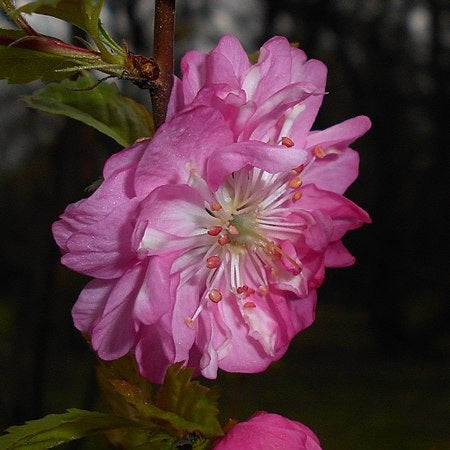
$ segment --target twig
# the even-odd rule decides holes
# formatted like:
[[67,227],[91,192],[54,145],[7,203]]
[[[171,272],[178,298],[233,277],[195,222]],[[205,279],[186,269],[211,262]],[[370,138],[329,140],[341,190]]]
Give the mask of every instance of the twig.
[[154,39],[154,49],[153,54],[160,71],[160,75],[154,84],[150,92],[152,102],[155,128],[157,128],[164,123],[166,116],[167,108],[173,83],[174,49],[175,8],[175,0],[155,0]]

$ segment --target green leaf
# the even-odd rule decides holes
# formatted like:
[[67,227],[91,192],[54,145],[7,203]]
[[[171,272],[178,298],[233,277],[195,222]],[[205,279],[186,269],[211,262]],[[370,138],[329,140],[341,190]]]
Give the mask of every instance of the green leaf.
[[38,80],[47,81],[55,81],[63,79],[80,70],[80,66],[72,60],[68,59],[63,56],[32,50],[16,47],[0,46],[0,79],[6,79],[9,83],[18,84],[23,84]]
[[3,39],[8,39],[7,43],[9,44],[12,41],[14,41],[23,37],[27,35],[24,31],[15,29],[0,29],[0,44],[4,45],[6,45],[2,43]]
[[98,22],[101,9],[103,5],[103,0],[40,0],[28,3],[17,9],[17,13],[35,13],[52,16],[70,23],[80,28],[89,33],[98,26]]
[[23,425],[10,427],[6,430],[8,434],[0,436],[0,448],[6,450],[20,449],[33,450],[45,449],[54,447],[63,443],[111,430],[126,428],[135,428],[139,425],[120,417],[93,411],[88,411],[76,409],[69,409],[66,413],[49,415],[40,419],[27,422]]
[[[103,0],[39,0],[27,4],[17,9],[17,13],[35,13],[52,16],[70,23],[85,31],[90,35],[101,52],[104,60],[110,63],[121,65],[125,65],[125,52],[106,32],[103,27],[99,18],[101,10],[103,6]],[[107,49],[113,49],[112,53]],[[114,53],[119,55],[111,54]]]
[[161,409],[172,412],[190,422],[197,424],[203,435],[209,437],[214,437],[222,435],[222,429],[217,418],[218,411],[217,402],[217,393],[202,385],[196,381],[191,381],[193,370],[189,368],[183,368],[181,363],[177,363],[170,367],[167,371],[164,382],[158,393],[156,404]]
[[24,98],[25,102],[31,107],[50,113],[62,115],[78,120],[96,129],[117,141],[121,146],[128,147],[140,138],[149,137],[153,134],[153,124],[151,115],[144,106],[127,97],[121,96],[115,84],[104,82],[93,88],[98,80],[85,74],[76,81],[66,80],[57,84],[50,84],[43,88]]
[[97,369],[97,377],[103,396],[114,413],[123,417],[135,419],[140,416],[135,414],[136,410],[134,407],[130,407],[128,403],[124,401],[124,392],[118,392],[111,381],[117,382],[119,380],[128,383],[130,391],[127,395],[139,396],[140,401],[147,403],[151,402],[152,385],[138,373],[134,359],[129,354],[117,360],[111,361],[101,361]]
[[151,401],[144,385],[149,382],[143,381],[138,383],[131,381],[129,375],[122,376],[113,370],[107,371],[101,368],[100,384],[109,401],[114,398],[113,408],[119,408],[125,416],[147,424],[147,428],[156,432],[164,430],[173,435],[194,437],[197,439],[199,433],[206,438],[219,436],[223,434],[219,423],[216,418],[217,414],[216,396],[207,388],[202,386],[197,382],[191,382],[192,369],[182,369],[181,364],[175,364],[167,372],[164,384],[160,389],[156,405]]
[[153,405],[151,397],[152,385],[138,373],[134,359],[129,355],[118,360],[105,362],[101,361],[97,370],[97,374],[102,393],[115,414],[131,419],[141,424],[146,433],[134,431],[131,433],[126,430],[117,434],[117,442],[126,448],[148,450],[171,450],[184,444],[190,444],[197,450],[207,449],[209,441],[198,434],[198,425],[188,422],[172,413],[164,411]]

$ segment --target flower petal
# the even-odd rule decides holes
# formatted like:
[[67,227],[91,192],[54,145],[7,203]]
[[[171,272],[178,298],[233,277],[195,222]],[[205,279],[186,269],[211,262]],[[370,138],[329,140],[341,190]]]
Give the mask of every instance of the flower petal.
[[315,160],[303,178],[304,184],[314,183],[318,188],[334,192],[338,194],[343,194],[346,190],[354,181],[357,177],[358,173],[359,159],[359,154],[350,148],[346,148],[335,154],[331,154],[322,159]]
[[344,235],[346,231],[358,228],[364,224],[372,222],[369,215],[361,208],[346,198],[332,192],[319,189],[311,183],[303,188],[303,197],[295,204],[295,208],[300,208],[309,211],[320,211],[328,215],[333,220],[333,229],[330,237],[330,241],[334,241],[338,240]]
[[132,349],[136,342],[135,324],[133,314],[134,303],[137,295],[141,287],[145,276],[146,264],[138,264],[126,272],[116,283],[112,289],[107,301],[104,312],[98,320],[92,330],[92,346],[100,358],[106,360],[112,360],[117,359],[125,355]]
[[325,149],[332,146],[342,150],[347,147],[358,138],[365,134],[371,128],[371,122],[369,118],[365,116],[359,116],[354,118],[350,119],[321,131],[310,133],[306,140],[305,147],[308,148],[312,148],[319,145]]
[[138,166],[136,173],[135,186],[137,195],[146,195],[158,186],[170,184],[186,183],[192,168],[203,174],[206,160],[213,152],[232,142],[233,136],[220,113],[211,108],[205,107],[199,107],[178,116],[168,123],[163,124],[158,130],[154,137],[147,145],[143,156]]
[[219,152],[215,153],[208,161],[207,166],[207,181],[214,192],[223,182],[228,175],[248,165],[260,168],[270,173],[277,173],[286,171],[295,167],[305,162],[307,155],[305,151],[297,149],[287,149],[286,147],[269,145],[256,141],[251,141],[247,142],[242,142],[230,145],[224,148]]
[[68,253],[63,256],[61,260],[63,264],[72,269],[84,274],[103,279],[117,278],[124,274],[135,258],[135,253],[131,246],[131,237],[133,233],[133,228],[132,224],[140,199],[135,197],[114,210],[102,220],[87,226],[76,232],[68,239],[67,244]]

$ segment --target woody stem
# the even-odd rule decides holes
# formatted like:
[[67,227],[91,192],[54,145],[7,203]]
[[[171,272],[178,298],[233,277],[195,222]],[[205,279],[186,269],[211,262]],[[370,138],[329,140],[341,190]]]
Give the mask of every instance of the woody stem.
[[150,92],[152,102],[155,127],[157,128],[164,123],[166,117],[168,104],[173,83],[174,59],[174,38],[175,16],[175,0],[155,0],[154,39],[154,46],[153,55],[160,70],[160,74],[153,87]]

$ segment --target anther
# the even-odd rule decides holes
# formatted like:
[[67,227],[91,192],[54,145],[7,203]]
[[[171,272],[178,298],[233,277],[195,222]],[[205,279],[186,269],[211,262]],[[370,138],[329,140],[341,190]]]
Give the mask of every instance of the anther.
[[298,188],[302,185],[302,181],[297,177],[293,177],[295,178],[290,179],[288,183],[289,187],[294,188],[292,189],[296,189]]
[[316,146],[314,149],[314,153],[317,158],[321,159],[325,157],[327,155],[321,146]]
[[237,288],[237,292],[238,294],[242,294],[243,293],[249,289],[247,285],[242,285],[244,286],[241,286]]
[[220,235],[218,239],[218,243],[222,246],[227,245],[225,244],[229,243],[230,239],[228,234],[222,234],[224,235]]
[[215,303],[217,303],[221,301],[222,299],[222,294],[219,290],[215,289],[213,289],[209,292],[208,296],[211,301]]
[[208,258],[207,257],[206,264],[207,268],[212,269],[218,268],[221,263],[221,259],[219,256],[215,255]]
[[239,235],[240,233],[238,229],[235,225],[231,224],[230,224],[228,228],[229,233],[233,235]]
[[294,146],[294,142],[289,137],[285,136],[284,135],[281,139],[281,144],[287,147],[292,147]]
[[191,318],[186,318],[185,321],[186,325],[191,328],[195,327],[194,326],[194,320]]
[[251,288],[248,288],[245,292],[245,294],[244,292],[245,297],[249,297],[251,295],[255,293],[255,290]]
[[258,290],[260,294],[260,295],[264,296],[268,294],[268,290],[269,291],[267,286],[259,286]]
[[244,303],[243,307],[247,309],[254,308],[256,307],[256,304],[254,302],[249,301],[245,303]]
[[299,201],[302,196],[302,192],[300,191],[298,191],[294,193],[292,197],[292,201],[294,202]]
[[304,165],[302,164],[297,167],[293,169],[293,173],[297,174],[297,175],[301,173],[303,171],[304,167]]
[[217,202],[213,202],[211,205],[211,209],[214,211],[218,211],[222,209],[222,205],[221,204]]
[[222,227],[220,226],[210,226],[207,233],[211,236],[217,236],[222,231]]

